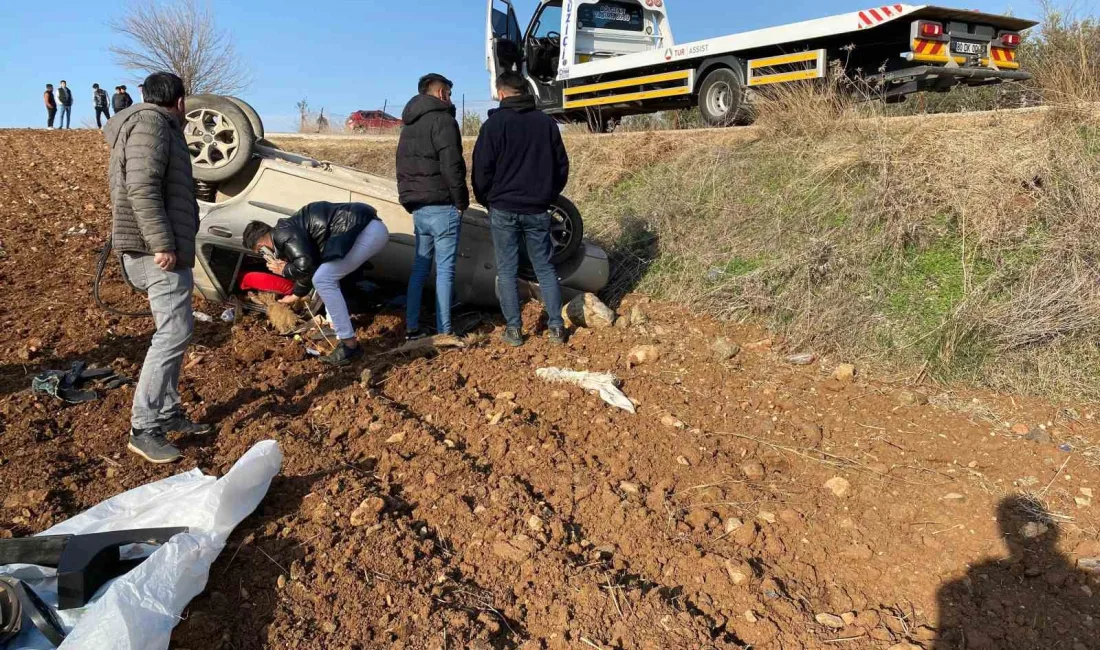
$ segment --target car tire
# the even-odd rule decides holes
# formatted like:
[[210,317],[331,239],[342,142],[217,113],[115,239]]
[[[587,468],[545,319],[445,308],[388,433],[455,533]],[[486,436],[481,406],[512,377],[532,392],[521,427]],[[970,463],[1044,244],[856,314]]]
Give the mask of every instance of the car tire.
[[698,104],[703,120],[711,127],[724,127],[736,124],[742,115],[745,92],[744,84],[740,75],[732,69],[722,67],[713,69],[707,74],[699,88]]
[[554,250],[551,261],[556,267],[573,259],[581,249],[583,244],[584,230],[583,220],[579,210],[570,200],[564,197],[558,197],[551,205],[550,213],[552,218],[551,229],[551,237],[554,244]]
[[203,94],[186,98],[186,111],[184,133],[191,156],[193,176],[197,180],[207,182],[220,182],[230,179],[242,170],[251,160],[257,140],[251,121],[248,116],[232,98],[216,95]]
[[244,112],[252,127],[256,141],[265,139],[265,130],[261,119],[257,111],[248,103],[236,97],[231,96],[227,98],[234,103]]
[[244,113],[252,127],[253,133],[257,141],[265,139],[265,131],[263,123],[258,113],[250,104],[239,98],[231,96],[222,96],[211,94],[198,94],[190,97],[186,100],[189,107],[192,101],[204,101],[210,98],[214,98],[223,97],[234,103]]

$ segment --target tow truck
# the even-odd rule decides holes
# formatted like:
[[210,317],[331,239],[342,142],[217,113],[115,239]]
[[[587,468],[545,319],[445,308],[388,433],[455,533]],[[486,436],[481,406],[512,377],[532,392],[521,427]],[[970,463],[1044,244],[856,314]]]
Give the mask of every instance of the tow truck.
[[542,0],[525,30],[521,29],[511,0],[488,0],[486,56],[493,98],[497,100],[496,77],[504,71],[520,72],[526,79],[540,109],[566,123],[587,123],[592,130],[603,133],[624,116],[698,106],[707,125],[726,126],[751,120],[750,95],[765,86],[824,78],[838,69],[854,88],[873,89],[872,97],[894,103],[919,90],[945,92],[957,87],[1020,81],[1031,78],[1016,59],[1023,32],[1038,23],[1027,19],[925,5],[890,4],[838,15],[681,44],[674,40],[667,6],[671,0]]

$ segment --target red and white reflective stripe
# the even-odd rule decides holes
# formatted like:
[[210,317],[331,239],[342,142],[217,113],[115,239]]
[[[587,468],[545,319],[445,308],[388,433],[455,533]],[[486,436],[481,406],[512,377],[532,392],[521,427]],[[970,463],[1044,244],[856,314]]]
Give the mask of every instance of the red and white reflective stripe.
[[858,27],[861,29],[875,26],[893,17],[902,13],[904,8],[902,4],[897,4],[890,6],[884,6],[869,9],[858,12],[859,22]]

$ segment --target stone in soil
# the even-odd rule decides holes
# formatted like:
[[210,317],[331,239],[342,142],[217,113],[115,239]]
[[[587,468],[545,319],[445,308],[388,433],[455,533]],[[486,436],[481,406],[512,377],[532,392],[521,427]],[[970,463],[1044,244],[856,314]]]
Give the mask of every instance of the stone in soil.
[[846,479],[842,477],[834,477],[825,482],[823,487],[831,492],[835,497],[844,497],[850,492],[850,482]]
[[719,363],[728,361],[734,358],[741,352],[741,346],[725,337],[721,337],[712,342],[711,349],[712,358]]
[[831,629],[843,629],[846,625],[842,618],[833,614],[825,613],[820,613],[815,616],[815,620],[820,624]]
[[741,465],[741,470],[744,477],[750,481],[760,481],[764,479],[766,475],[766,470],[762,463],[755,461],[749,461]]
[[929,397],[923,392],[904,389],[901,389],[894,392],[893,397],[895,402],[901,406],[914,406],[925,405],[929,403]]
[[377,522],[385,507],[385,501],[379,497],[375,496],[365,499],[352,513],[350,519],[352,525],[358,527]]
[[834,378],[843,382],[849,382],[853,380],[856,374],[856,369],[854,365],[845,363],[846,364],[840,364],[836,369],[834,373]]
[[633,348],[628,355],[628,367],[649,365],[658,361],[661,357],[661,352],[659,348],[653,345],[644,345]]

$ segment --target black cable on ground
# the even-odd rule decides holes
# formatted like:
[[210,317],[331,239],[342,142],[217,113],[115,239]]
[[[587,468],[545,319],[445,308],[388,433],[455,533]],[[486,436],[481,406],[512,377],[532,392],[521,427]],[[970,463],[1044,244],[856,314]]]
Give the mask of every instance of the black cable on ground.
[[152,312],[124,312],[113,308],[105,304],[102,299],[100,293],[100,285],[113,249],[113,235],[108,237],[103,248],[100,252],[97,262],[96,270],[93,285],[93,295],[95,302],[99,307],[112,314],[124,317],[148,317],[152,316]]

